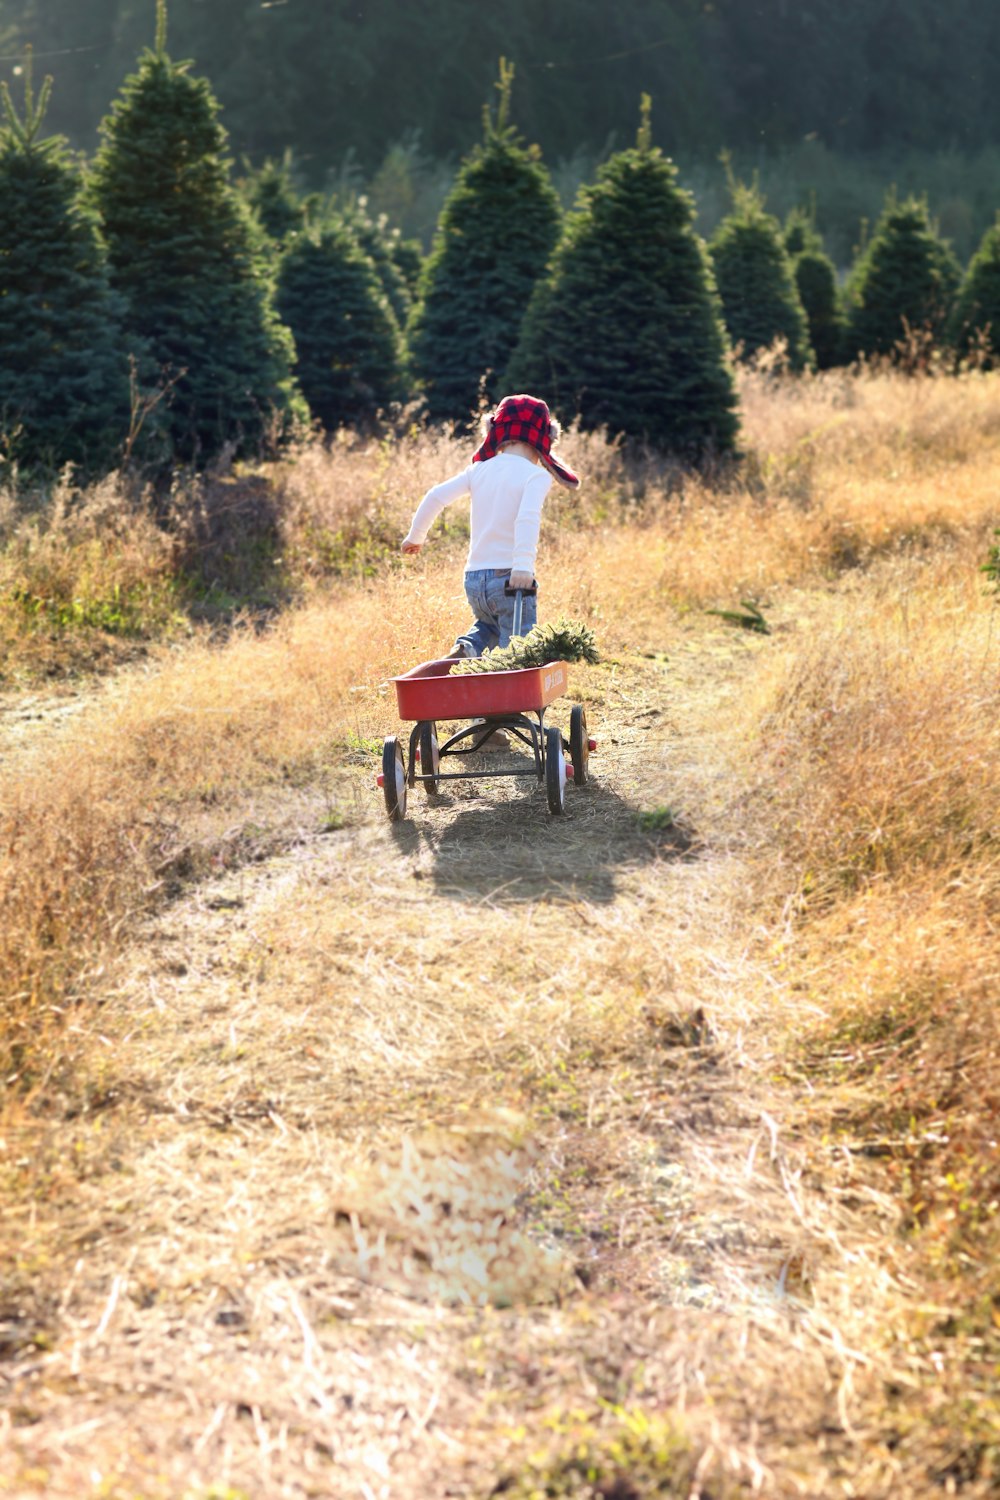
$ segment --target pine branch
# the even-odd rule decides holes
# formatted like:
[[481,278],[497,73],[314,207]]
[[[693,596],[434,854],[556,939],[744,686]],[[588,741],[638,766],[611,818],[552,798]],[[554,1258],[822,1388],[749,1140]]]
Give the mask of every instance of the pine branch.
[[25,97],[23,118],[18,115],[6,81],[0,82],[0,98],[9,129],[23,149],[29,149],[36,138],[47,110],[53,81],[51,75],[45,78],[36,103],[33,88],[33,50],[30,45],[25,49],[24,82],[24,93]]
[[542,666],[555,661],[584,661],[595,663],[601,659],[591,629],[580,622],[560,618],[554,623],[533,626],[526,636],[513,638],[507,647],[485,651],[481,657],[459,661],[452,670],[454,674],[477,674]]
[[741,600],[742,612],[729,610],[709,609],[705,613],[721,618],[727,622],[756,633],[767,634],[772,633],[770,627],[759,609],[753,601]]

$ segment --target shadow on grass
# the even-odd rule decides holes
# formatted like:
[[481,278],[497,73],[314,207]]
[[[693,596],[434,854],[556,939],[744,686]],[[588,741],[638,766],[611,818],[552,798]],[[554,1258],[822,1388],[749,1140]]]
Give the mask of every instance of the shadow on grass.
[[485,781],[457,783],[464,791],[445,790],[428,798],[419,786],[411,790],[407,819],[390,827],[401,853],[430,855],[435,895],[467,903],[508,904],[549,902],[610,904],[616,898],[619,876],[655,862],[697,859],[704,848],[692,830],[677,820],[651,830],[640,811],[593,776],[584,787],[567,786],[565,814],[550,815],[543,785],[529,776],[518,783]]
[[195,620],[224,628],[238,619],[263,625],[291,601],[292,596],[282,559],[280,499],[272,484],[262,476],[219,477],[209,475],[192,484],[173,501],[173,509],[163,522],[175,537],[178,570],[185,582],[189,615]]

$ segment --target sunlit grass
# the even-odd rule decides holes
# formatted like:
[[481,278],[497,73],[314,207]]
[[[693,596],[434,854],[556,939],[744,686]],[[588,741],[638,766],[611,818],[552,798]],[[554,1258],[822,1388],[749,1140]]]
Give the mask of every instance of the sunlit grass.
[[[57,1254],[44,1229],[106,1153],[129,1154],[113,1125],[122,1035],[144,1086],[233,1119],[241,1108],[340,1120],[341,1139],[370,1140],[391,1121],[499,1102],[531,1111],[560,1163],[523,1201],[571,1246],[616,1241],[626,1276],[671,1261],[671,1231],[632,1160],[652,1119],[702,1165],[697,1189],[781,1249],[767,1274],[796,1305],[783,1389],[752,1337],[731,1333],[741,1379],[775,1419],[804,1371],[824,1391],[823,1361],[855,1341],[866,1431],[887,1435],[874,1495],[895,1463],[909,1466],[897,1492],[908,1497],[955,1458],[985,1495],[998,1432],[985,1392],[996,1349],[1000,1031],[995,1016],[997,922],[1000,918],[1000,614],[984,566],[997,524],[1000,382],[979,377],[914,381],[887,375],[790,381],[743,375],[744,458],[712,475],[688,473],[570,432],[566,457],[589,481],[579,497],[552,494],[540,549],[542,618],[565,614],[592,626],[605,662],[581,671],[614,795],[560,845],[558,900],[499,899],[523,872],[526,834],[515,818],[490,825],[488,884],[471,898],[464,883],[483,861],[481,832],[444,837],[435,824],[388,851],[374,781],[382,735],[396,727],[390,676],[446,646],[462,621],[463,516],[456,512],[411,564],[394,549],[423,490],[469,457],[453,437],[414,432],[378,445],[345,439],[258,472],[210,478],[187,528],[110,489],[61,500],[48,516],[7,514],[8,666],[29,668],[24,599],[51,600],[58,639],[137,629],[150,652],[145,668],[103,692],[64,729],[7,743],[0,827],[0,1071],[6,1092],[0,1138],[42,1140],[50,1116],[49,1155],[3,1158],[11,1199],[45,1184],[12,1287],[40,1297]],[[350,851],[269,894],[183,1014],[120,977],[122,957],[146,918],[261,851],[286,848],[305,836],[343,838]],[[343,1164],[326,1142],[310,1154],[284,1124],[241,1188],[239,1253],[261,1278],[278,1220],[302,1236],[301,1208]],[[171,1233],[215,1236],[203,1259],[220,1282],[233,1275],[230,1180],[197,1176],[172,1137],[147,1198]],[[271,611],[233,622],[224,640],[189,633],[193,579]],[[684,1071],[664,1059],[678,1049],[705,1067],[692,1120],[733,1109],[728,1147],[675,1119]],[[733,1306],[760,1308],[758,1261],[719,1244],[717,1276]],[[107,1142],[83,1134],[65,1162],[60,1129],[89,1111],[108,1110]],[[359,1224],[386,1207],[360,1170],[343,1200]],[[611,1470],[621,1435],[610,1420],[590,1445]],[[771,633],[745,632],[726,619],[748,599]],[[776,1147],[780,1109],[795,1133],[795,1174]],[[572,885],[582,867],[609,876],[601,901]],[[305,1374],[283,1418],[295,1426],[312,1399]],[[118,1020],[101,1032],[99,1007],[114,979]],[[752,1473],[747,1434],[719,1443]],[[697,1374],[715,1381],[724,1332]],[[231,551],[244,521],[261,546]],[[381,1223],[386,1264],[400,1227]],[[974,1419],[961,1411],[969,1390],[983,1395]],[[196,1229],[170,1224],[176,1199]],[[494,1329],[491,1357],[502,1367],[504,1334]],[[900,1368],[896,1395],[875,1371]],[[563,1475],[562,1449],[538,1469]],[[332,1240],[308,1255],[329,1266]],[[693,854],[673,884],[662,872]],[[305,1337],[291,1313],[283,1337]]]

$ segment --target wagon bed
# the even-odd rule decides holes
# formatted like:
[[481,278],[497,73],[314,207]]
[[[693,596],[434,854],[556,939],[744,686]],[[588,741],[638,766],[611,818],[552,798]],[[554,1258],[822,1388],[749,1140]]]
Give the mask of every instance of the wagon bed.
[[564,693],[567,686],[567,664],[559,661],[536,667],[481,673],[452,673],[458,659],[446,658],[426,662],[393,679],[400,718],[407,720],[446,720],[539,712]]

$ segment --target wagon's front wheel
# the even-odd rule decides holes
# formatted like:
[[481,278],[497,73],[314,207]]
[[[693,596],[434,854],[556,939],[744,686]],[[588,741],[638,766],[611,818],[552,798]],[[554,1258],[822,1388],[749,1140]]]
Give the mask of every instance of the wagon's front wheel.
[[561,731],[555,727],[549,727],[545,733],[545,775],[547,802],[550,813],[554,815],[562,814],[565,808],[566,762],[563,747]]
[[421,724],[419,739],[421,774],[425,791],[429,794],[436,793],[439,789],[438,777],[440,758],[436,722],[426,721]]
[[405,817],[407,797],[407,789],[403,751],[398,736],[385,736],[382,760],[382,784],[387,813],[391,820],[400,820]]

